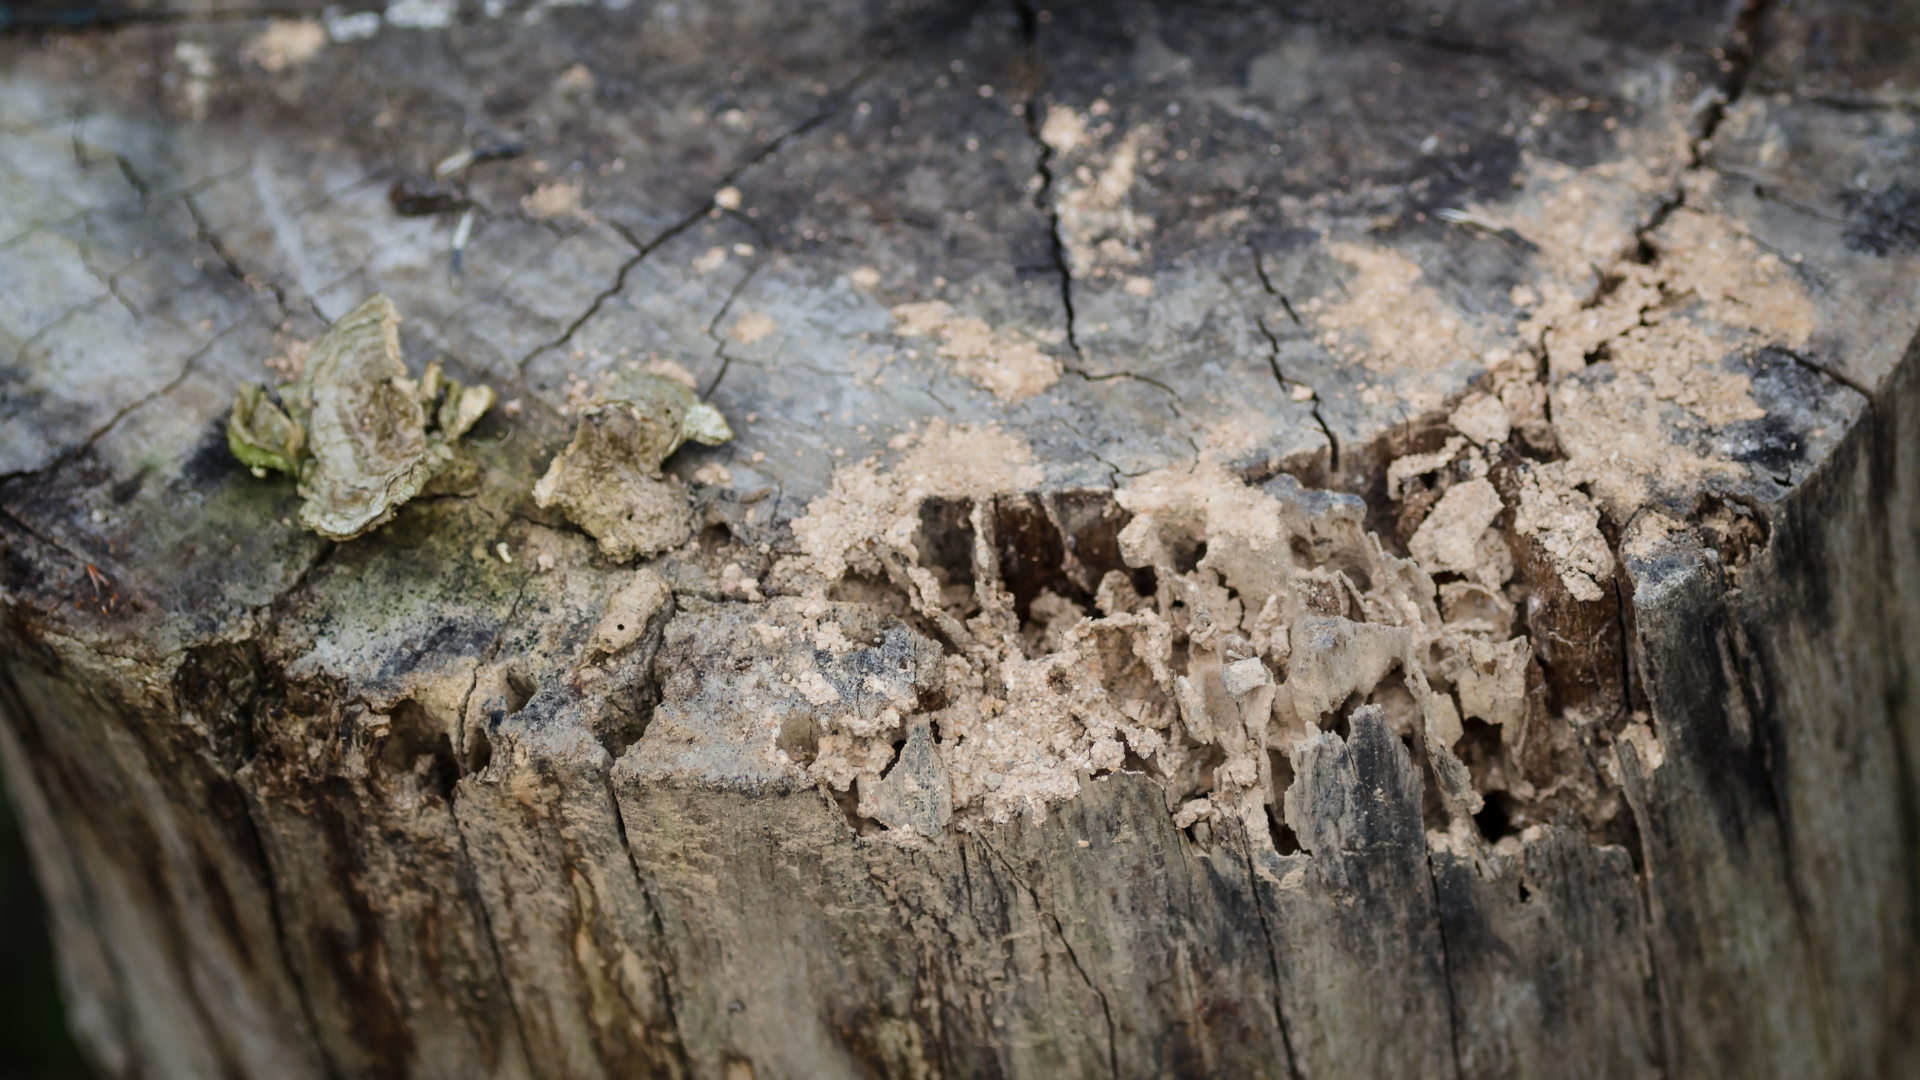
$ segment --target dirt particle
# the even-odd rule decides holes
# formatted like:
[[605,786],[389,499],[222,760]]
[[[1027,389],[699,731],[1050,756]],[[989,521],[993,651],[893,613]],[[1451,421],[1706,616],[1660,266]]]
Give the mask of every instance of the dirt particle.
[[328,42],[326,30],[318,21],[310,19],[270,19],[266,28],[246,45],[242,52],[243,58],[256,64],[268,73],[277,73],[287,68],[305,63],[318,53]]
[[550,220],[567,216],[577,216],[581,215],[580,188],[577,182],[572,180],[557,180],[541,184],[530,194],[521,199],[521,209],[530,216],[540,220]]
[[743,314],[736,322],[732,330],[732,336],[742,344],[752,345],[770,336],[778,330],[778,325],[769,315],[756,311],[750,311]]
[[579,96],[590,94],[595,90],[597,84],[594,75],[584,64],[575,63],[563,71],[555,80],[553,85],[555,90],[564,95]]
[[1500,398],[1489,394],[1476,393],[1469,396],[1448,418],[1451,426],[1476,444],[1483,445],[1506,442],[1511,430],[1511,422],[1506,408]]

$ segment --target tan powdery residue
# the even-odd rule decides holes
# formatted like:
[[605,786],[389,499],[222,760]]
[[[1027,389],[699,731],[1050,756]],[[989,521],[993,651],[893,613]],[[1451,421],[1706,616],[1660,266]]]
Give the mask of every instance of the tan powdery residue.
[[1702,305],[1701,317],[1732,333],[1797,348],[1805,344],[1815,328],[1815,307],[1796,273],[1775,254],[1762,250],[1749,234],[1724,217],[1683,208],[1670,216],[1656,238],[1667,291],[1681,299],[1692,298]]
[[1656,259],[1640,263],[1638,226],[1656,192],[1663,190],[1685,156],[1672,145],[1674,134],[1657,124],[1618,136],[1626,153],[1606,166],[1582,170],[1528,154],[1519,196],[1501,205],[1470,207],[1465,219],[1511,230],[1541,249],[1534,262],[1540,276],[1516,301],[1529,309],[1519,328],[1522,337],[1543,343],[1554,378],[1577,372],[1596,356],[1652,376],[1656,398],[1685,406],[1707,423],[1718,425],[1763,415],[1752,402],[1744,375],[1717,370],[1721,357],[1744,345],[1775,343],[1799,348],[1813,332],[1815,316],[1811,301],[1791,270],[1724,217],[1686,207],[1673,211],[1653,237]]
[[1553,388],[1554,431],[1568,459],[1563,463],[1569,481],[1588,484],[1597,500],[1624,521],[1658,491],[1695,489],[1711,480],[1733,481],[1746,474],[1746,466],[1725,457],[1676,442],[1656,400],[1653,377],[1643,372],[1623,371],[1611,379],[1567,381]]
[[[952,590],[923,565],[918,545],[921,505],[930,497],[989,505],[994,496],[1033,489],[1041,480],[1026,444],[993,428],[951,427],[935,421],[922,433],[895,439],[892,447],[905,453],[889,470],[870,460],[836,470],[831,493],[813,501],[793,526],[803,556],[786,562],[775,574],[815,591],[853,572],[891,579],[961,653],[947,657],[946,708],[936,715],[943,739],[937,752],[952,786],[953,803],[1001,821],[1079,792],[1078,774],[1110,758],[1115,766],[1123,755],[1110,736],[1129,720],[1116,712],[1095,728],[1108,734],[1107,746],[1082,736],[1083,718],[1057,707],[1057,690],[1082,676],[1072,648],[1053,658],[1030,660],[1021,654],[1010,598],[994,580],[980,580],[971,604],[978,614],[967,618],[967,602],[955,608]],[[862,806],[887,783],[879,775],[891,760],[890,734],[877,726],[871,733],[849,728],[825,738],[810,776],[841,790],[858,779]],[[975,513],[975,529],[991,528],[989,520]],[[1136,728],[1142,746],[1151,746],[1152,736]]]
[[565,216],[576,216],[581,213],[579,185],[575,181],[561,180],[542,184],[521,200],[521,209],[530,216],[543,221]]
[[1621,552],[1624,558],[1648,561],[1658,558],[1673,536],[1689,536],[1691,531],[1686,524],[1660,512],[1650,510],[1635,517],[1622,541]]
[[1511,300],[1524,309],[1519,334],[1530,343],[1545,339],[1549,351],[1573,349],[1578,357],[1591,349],[1580,341],[1597,343],[1638,321],[1631,317],[1622,325],[1619,314],[1593,311],[1587,304],[1600,290],[1602,277],[1627,261],[1637,248],[1639,223],[1649,214],[1652,200],[1667,190],[1675,165],[1659,152],[1646,161],[1630,153],[1604,167],[1581,169],[1525,151],[1518,192],[1511,198],[1490,205],[1471,205],[1453,219],[1492,231],[1509,230],[1539,249],[1530,264],[1536,275],[1528,285],[1515,287]]
[[277,73],[286,68],[304,63],[324,48],[328,40],[325,28],[315,19],[272,19],[265,30],[247,44],[242,53],[243,57],[270,73]]
[[1790,269],[1721,217],[1682,208],[1674,213],[1656,236],[1658,258],[1649,265],[1621,258],[1610,270],[1613,281],[1596,303],[1547,305],[1536,317],[1555,377],[1579,371],[1593,358],[1609,359],[1617,368],[1649,375],[1656,399],[1680,404],[1706,423],[1716,426],[1765,415],[1752,400],[1747,375],[1723,369],[1721,359],[1736,350],[1770,344],[1801,348],[1814,331],[1813,303]]
[[1522,187],[1511,201],[1469,207],[1472,219],[1498,229],[1510,229],[1540,249],[1533,263],[1540,276],[1533,282],[1537,315],[1543,313],[1550,322],[1579,307],[1580,301],[1592,292],[1599,272],[1632,253],[1637,243],[1636,228],[1645,211],[1648,192],[1634,184],[1610,181],[1574,167],[1528,153],[1523,156]]
[[1644,373],[1650,380],[1654,398],[1682,406],[1705,423],[1714,427],[1766,416],[1751,395],[1751,379],[1743,372],[1725,370],[1719,362],[1727,347],[1690,321],[1673,320],[1650,326],[1636,326],[1608,344],[1608,355],[1618,369]]
[[679,383],[689,389],[697,389],[697,379],[686,367],[674,360],[655,357],[638,366],[638,369]]
[[1487,562],[1481,550],[1483,538],[1502,510],[1501,498],[1490,482],[1484,479],[1475,479],[1450,486],[1409,541],[1409,552],[1429,569],[1474,574]]
[[992,427],[950,426],[938,420],[929,423],[921,434],[896,438],[894,449],[906,451],[893,468],[883,469],[874,458],[835,469],[831,491],[809,503],[807,513],[792,523],[793,532],[811,566],[805,568],[828,581],[838,580],[849,568],[874,575],[885,571],[877,560],[882,550],[912,552],[920,504],[931,495],[946,498],[980,498],[1032,489],[1042,476],[1025,441]]
[[1201,436],[1201,458],[1211,461],[1227,462],[1246,457],[1263,447],[1263,436],[1273,433],[1276,425],[1268,414],[1253,409],[1239,410],[1233,415],[1210,426]]
[[1171,564],[1177,560],[1165,548],[1156,523],[1164,520],[1190,521],[1201,536],[1242,544],[1251,552],[1272,557],[1288,535],[1283,528],[1279,504],[1270,495],[1239,482],[1219,463],[1205,461],[1146,473],[1117,494],[1118,503],[1136,517],[1122,533],[1122,544],[1134,548],[1146,565]]
[[1556,376],[1570,373],[1586,362],[1577,350],[1603,348],[1616,374],[1609,380],[1563,380],[1552,389],[1555,426],[1568,457],[1568,473],[1590,483],[1597,497],[1624,515],[1639,507],[1654,491],[1743,475],[1746,467],[1718,453],[1677,443],[1656,402],[1672,402],[1703,425],[1718,426],[1758,419],[1766,414],[1752,398],[1750,377],[1725,365],[1725,357],[1766,345],[1803,346],[1814,330],[1815,316],[1810,297],[1792,270],[1723,218],[1682,207],[1653,237],[1657,258],[1651,265],[1620,264],[1621,284],[1596,307],[1601,319],[1624,327],[1617,337],[1556,347],[1549,332],[1549,353]]
[[899,305],[892,309],[897,331],[902,337],[930,337],[938,340],[937,355],[952,362],[955,371],[1008,403],[1020,402],[1054,385],[1060,377],[1060,364],[1033,342],[995,331],[982,319],[959,315],[943,300]]
[[563,71],[554,81],[553,86],[556,91],[569,95],[581,95],[590,94],[596,88],[597,82],[590,69],[580,63],[575,63]]
[[[1466,816],[1481,806],[1469,774],[1451,749],[1464,730],[1456,693],[1468,714],[1502,726],[1524,714],[1528,642],[1505,637],[1505,621],[1479,617],[1489,602],[1461,598],[1475,584],[1449,583],[1452,615],[1442,619],[1432,578],[1418,563],[1389,556],[1363,527],[1359,500],[1305,494],[1296,486],[1253,488],[1215,462],[1199,461],[1141,476],[1115,495],[1132,517],[1117,539],[1126,566],[1154,571],[1156,590],[1141,596],[1127,573],[1108,571],[1095,593],[1095,612],[1048,591],[1034,599],[1024,628],[1000,577],[994,497],[1027,490],[1039,479],[1018,443],[996,432],[935,427],[895,447],[906,454],[889,470],[870,461],[838,470],[831,495],[816,500],[793,528],[804,553],[776,572],[788,589],[821,598],[851,571],[891,580],[947,647],[937,712],[927,718],[940,735],[916,750],[912,768],[950,785],[952,814],[997,823],[1076,796],[1086,775],[1144,769],[1188,826],[1225,816],[1266,837],[1267,807],[1279,797],[1271,753],[1288,754],[1356,694],[1401,702],[1402,735],[1423,739],[1446,805]],[[807,774],[843,792],[857,783],[862,814],[878,816],[899,725],[883,715],[872,726],[835,726]],[[954,584],[923,561],[921,504],[935,497],[968,506],[972,584]],[[831,711],[824,686],[809,687]]]
[[1408,481],[1432,474],[1452,463],[1467,442],[1463,436],[1450,436],[1439,450],[1429,452],[1406,454],[1389,463],[1385,478],[1387,498],[1398,502]]
[[1039,134],[1055,156],[1055,210],[1070,269],[1078,276],[1098,278],[1142,264],[1147,256],[1148,238],[1156,225],[1151,217],[1133,209],[1130,198],[1141,168],[1152,160],[1158,130],[1144,124],[1129,131],[1107,152],[1100,148],[1115,129],[1102,102],[1084,114],[1062,104],[1051,104]]
[[1054,104],[1050,106],[1040,130],[1041,139],[1054,153],[1062,155],[1071,154],[1087,141],[1088,135],[1085,115],[1065,105]]
[[1533,467],[1522,474],[1513,527],[1521,536],[1533,536],[1551,560],[1564,586],[1575,599],[1594,602],[1603,596],[1598,582],[1610,576],[1614,565],[1612,553],[1599,529],[1599,508],[1568,480],[1565,463],[1549,463]]
[[777,331],[778,327],[775,321],[764,312],[750,311],[743,314],[734,325],[731,336],[744,345],[752,345],[770,336]]
[[989,820],[1005,821],[1022,812],[1038,815],[1046,804],[1072,798],[1079,792],[1082,773],[1120,768],[1129,749],[1150,755],[1162,745],[1161,731],[1171,720],[1170,714],[1122,713],[1098,677],[1099,631],[1086,623],[1069,630],[1063,650],[1033,659],[1008,655],[948,683],[955,700],[940,716],[955,807],[974,808]]
[[1477,392],[1468,396],[1449,416],[1451,426],[1472,442],[1481,445],[1506,442],[1511,432],[1512,424],[1509,410],[1499,396]]
[[1460,316],[1437,292],[1423,282],[1421,268],[1400,254],[1351,243],[1332,243],[1327,249],[1357,272],[1346,284],[1339,300],[1314,309],[1313,319],[1321,331],[1321,342],[1338,357],[1365,363],[1371,370],[1430,371],[1477,353]]
[[1637,757],[1643,773],[1650,774],[1658,770],[1664,763],[1665,757],[1664,746],[1646,721],[1645,714],[1635,713],[1633,721],[1626,726],[1616,741],[1631,745]]
[[[1636,227],[1675,176],[1694,187],[1670,123],[1621,137],[1624,155],[1609,167],[1580,170],[1529,156],[1519,196],[1504,205],[1471,208],[1471,217],[1491,227],[1511,229],[1539,247],[1535,281],[1513,299],[1527,309],[1519,331],[1542,345],[1548,360],[1554,435],[1566,455],[1567,478],[1588,485],[1603,504],[1629,515],[1655,493],[1744,474],[1745,466],[1675,435],[1695,426],[1721,427],[1764,417],[1747,375],[1727,359],[1770,344],[1801,349],[1815,331],[1816,312],[1796,270],[1759,246],[1739,225],[1712,211],[1704,192],[1666,216],[1657,230],[1643,238]],[[1609,376],[1570,379],[1600,360],[1609,364]]]

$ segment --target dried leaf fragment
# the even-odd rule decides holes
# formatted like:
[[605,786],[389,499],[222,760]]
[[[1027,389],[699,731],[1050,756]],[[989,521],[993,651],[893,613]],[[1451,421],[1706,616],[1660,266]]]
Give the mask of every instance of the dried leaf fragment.
[[260,477],[269,469],[293,473],[305,449],[305,433],[268,394],[263,386],[249,383],[242,385],[228,425],[228,444],[233,455]]
[[350,540],[385,522],[453,459],[450,445],[492,406],[495,392],[484,386],[466,387],[446,377],[435,363],[418,382],[408,377],[400,354],[397,311],[384,295],[373,296],[335,323],[312,347],[301,376],[281,389],[282,410],[258,384],[242,386],[228,428],[229,449],[260,476],[268,467],[296,475],[302,502],[300,524],[333,540]]
[[716,446],[731,440],[734,434],[718,410],[700,401],[692,389],[675,380],[643,371],[625,372],[582,411],[572,442],[553,462],[534,490],[535,503],[543,508],[558,505],[570,519],[594,536],[605,554],[619,561],[656,554],[682,543],[691,532],[691,517],[678,480],[661,476],[661,463],[688,440]]

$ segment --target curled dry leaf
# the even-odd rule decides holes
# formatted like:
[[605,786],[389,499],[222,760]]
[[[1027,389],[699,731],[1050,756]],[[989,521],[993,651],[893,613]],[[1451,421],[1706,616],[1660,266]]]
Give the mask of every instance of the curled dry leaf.
[[700,401],[692,389],[675,380],[643,371],[623,373],[582,411],[572,442],[552,463],[533,491],[536,503],[543,508],[557,506],[599,542],[602,552],[619,561],[653,555],[682,543],[691,532],[691,517],[679,481],[660,475],[663,461],[688,440],[716,446],[733,439],[733,432],[717,409]]
[[349,540],[381,525],[453,460],[451,444],[483,416],[496,399],[492,388],[481,385],[467,387],[448,377],[435,362],[418,381],[409,377],[400,353],[397,312],[388,297],[376,294],[335,323],[311,348],[301,376],[280,388],[277,399],[257,383],[242,385],[228,425],[228,445],[234,455],[261,477],[270,469],[294,474],[303,503],[299,515],[301,525],[332,540]]

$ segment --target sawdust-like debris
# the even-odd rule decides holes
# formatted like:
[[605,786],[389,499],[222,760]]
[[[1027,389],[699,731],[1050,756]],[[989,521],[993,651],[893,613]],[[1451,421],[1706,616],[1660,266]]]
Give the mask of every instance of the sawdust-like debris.
[[[1510,720],[1522,700],[1512,674],[1531,655],[1484,621],[1449,625],[1441,619],[1432,578],[1415,563],[1388,555],[1362,528],[1359,500],[1311,495],[1289,480],[1268,490],[1249,486],[1215,462],[1203,460],[1139,477],[1116,494],[1131,519],[1118,538],[1127,566],[1153,570],[1159,587],[1143,597],[1123,572],[1108,572],[1101,582],[1095,612],[1048,590],[1031,603],[1032,628],[1023,632],[998,575],[992,500],[1027,489],[1025,455],[1008,444],[983,448],[981,434],[935,427],[897,447],[908,453],[888,470],[871,461],[838,470],[831,495],[815,500],[793,529],[803,553],[775,572],[786,588],[818,595],[850,575],[892,582],[930,629],[947,640],[942,708],[930,718],[941,735],[932,748],[949,782],[953,815],[1001,822],[1077,795],[1083,778],[1123,767],[1145,768],[1190,821],[1230,814],[1264,837],[1267,806],[1278,800],[1268,752],[1289,753],[1355,693],[1368,694],[1398,671],[1450,805],[1469,815],[1480,802],[1451,746],[1462,735],[1460,713],[1446,693],[1449,669],[1470,683],[1475,712]],[[966,503],[973,540],[972,586],[953,585],[925,564],[923,508],[929,499]],[[811,774],[822,783],[876,785],[890,755],[850,730],[826,741]],[[1190,570],[1179,569],[1203,543],[1206,552]],[[1014,472],[993,464],[1010,456],[1022,462]]]
[[[1674,431],[1691,423],[1716,428],[1765,417],[1736,358],[1767,346],[1802,349],[1817,328],[1814,304],[1797,272],[1713,208],[1703,191],[1669,213],[1656,231],[1642,238],[1633,225],[1675,180],[1698,187],[1700,182],[1682,171],[1686,152],[1673,146],[1675,133],[1657,124],[1646,130],[1619,134],[1626,153],[1616,162],[1583,170],[1528,155],[1518,197],[1501,204],[1470,208],[1473,215],[1518,234],[1538,247],[1536,280],[1514,301],[1528,308],[1517,329],[1523,340],[1537,341],[1548,359],[1554,440],[1568,457],[1567,475],[1589,485],[1606,506],[1625,515],[1659,493],[1739,476],[1746,468],[1716,452],[1676,439]],[[1511,395],[1538,394],[1515,383]],[[1514,411],[1513,421],[1540,428]],[[1588,367],[1607,365],[1597,377]]]
[[1550,558],[1564,586],[1574,598],[1593,602],[1603,597],[1599,582],[1611,576],[1614,564],[1612,553],[1599,529],[1599,507],[1568,481],[1566,464],[1557,462],[1538,465],[1522,472],[1514,523],[1516,533],[1535,538]]
[[578,216],[581,212],[579,183],[571,180],[557,180],[541,184],[533,192],[522,198],[521,209],[530,216],[540,220],[550,220],[566,216]]
[[1070,270],[1078,277],[1098,278],[1143,264],[1148,254],[1148,240],[1156,225],[1151,217],[1132,208],[1131,195],[1143,165],[1150,161],[1160,137],[1157,127],[1142,125],[1129,130],[1109,149],[1102,148],[1116,127],[1099,108],[1083,113],[1057,103],[1050,105],[1039,134],[1056,158],[1054,192],[1056,215]]
[[311,19],[270,19],[266,28],[243,48],[242,56],[270,73],[277,73],[287,68],[305,63],[329,43],[326,31],[318,21]]
[[778,328],[777,323],[767,314],[757,311],[749,311],[741,316],[733,327],[732,336],[742,344],[752,345],[772,335]]
[[1511,432],[1511,422],[1507,408],[1500,398],[1491,394],[1475,393],[1466,398],[1449,416],[1450,425],[1474,443],[1482,445],[1506,442]]
[[1058,382],[1061,365],[1034,342],[995,332],[982,318],[960,315],[943,300],[899,305],[891,311],[901,337],[931,337],[939,340],[937,355],[953,362],[954,370],[1009,404],[1019,402],[1043,391]]
[[891,469],[882,469],[877,459],[869,459],[835,470],[831,492],[809,503],[807,513],[793,522],[792,529],[812,572],[829,581],[836,580],[850,568],[866,573],[883,573],[875,553],[885,548],[910,552],[920,504],[931,495],[959,498],[983,498],[1037,487],[1041,474],[1025,441],[994,428],[951,426],[936,419],[921,432],[899,439],[894,449],[906,451]]
[[1483,569],[1482,540],[1502,510],[1501,498],[1487,479],[1474,479],[1450,486],[1410,540],[1408,550],[1429,569],[1471,574]]
[[1432,371],[1456,361],[1477,357],[1480,352],[1462,316],[1427,283],[1419,265],[1392,251],[1353,243],[1338,242],[1328,245],[1328,251],[1356,272],[1336,296],[1314,310],[1313,319],[1322,332],[1321,341],[1336,356],[1365,364],[1370,370]]

